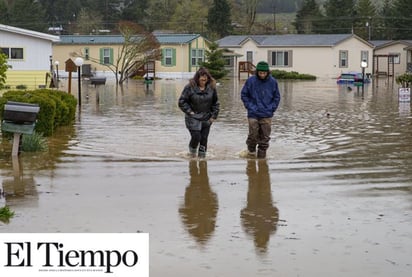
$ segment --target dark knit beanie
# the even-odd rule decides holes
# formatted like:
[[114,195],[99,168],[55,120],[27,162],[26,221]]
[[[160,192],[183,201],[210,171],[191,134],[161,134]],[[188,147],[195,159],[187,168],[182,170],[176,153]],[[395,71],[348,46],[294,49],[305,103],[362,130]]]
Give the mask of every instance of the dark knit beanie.
[[258,71],[264,71],[268,72],[269,70],[269,66],[267,62],[261,61],[257,64],[256,69]]

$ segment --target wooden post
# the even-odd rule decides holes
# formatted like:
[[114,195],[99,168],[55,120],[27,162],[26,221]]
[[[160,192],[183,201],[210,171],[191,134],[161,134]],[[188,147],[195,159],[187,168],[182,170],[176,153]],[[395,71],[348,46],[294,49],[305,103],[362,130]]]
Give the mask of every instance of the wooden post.
[[68,94],[71,94],[71,83],[72,77],[72,73],[70,70],[69,74],[68,83]]
[[12,152],[12,156],[18,156],[19,152],[19,148],[20,144],[21,133],[14,133],[13,143]]

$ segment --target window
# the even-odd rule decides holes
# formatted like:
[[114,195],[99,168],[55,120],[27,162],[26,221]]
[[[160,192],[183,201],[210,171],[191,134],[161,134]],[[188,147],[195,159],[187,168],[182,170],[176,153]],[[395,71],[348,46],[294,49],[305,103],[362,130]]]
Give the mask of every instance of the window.
[[192,49],[191,54],[191,65],[194,66],[198,66],[203,62],[204,58],[204,50],[202,49]]
[[246,53],[247,61],[251,63],[253,63],[253,52],[251,51],[247,51]]
[[104,49],[103,52],[103,63],[106,64],[110,64],[110,49]]
[[1,48],[1,53],[5,54],[8,60],[9,56],[9,48]]
[[7,60],[8,59],[14,60],[12,59],[18,60],[22,60],[24,57],[23,52],[23,48],[14,48],[2,47],[1,50],[2,54],[3,53],[7,56]]
[[168,67],[175,66],[176,64],[176,49],[174,48],[166,48],[162,49],[162,54],[161,65],[164,66]]
[[270,53],[271,62],[271,66],[278,67],[291,67],[292,65],[292,51],[274,51]]
[[173,64],[173,49],[169,48],[165,49],[164,50],[164,54],[163,59],[165,67],[166,66],[172,66]]
[[224,57],[225,65],[227,67],[233,67],[234,63],[234,57],[228,56],[226,57]]
[[369,51],[361,51],[361,62],[364,61],[366,61],[368,65],[369,68]]
[[89,60],[90,53],[89,48],[85,48],[84,50],[85,56],[85,60]]
[[101,48],[100,51],[100,63],[103,64],[113,64],[113,49],[111,48]]
[[10,58],[13,59],[23,59],[23,48],[11,48]]
[[394,64],[400,64],[400,53],[389,53],[390,56],[388,57],[389,61],[389,63]]
[[339,51],[339,66],[340,68],[344,68],[348,67],[348,51],[346,50],[343,50]]

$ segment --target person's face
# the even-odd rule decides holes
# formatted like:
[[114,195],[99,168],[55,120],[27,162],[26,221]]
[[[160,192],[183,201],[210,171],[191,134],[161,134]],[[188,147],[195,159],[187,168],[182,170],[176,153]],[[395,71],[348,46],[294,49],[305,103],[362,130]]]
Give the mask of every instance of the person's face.
[[265,79],[267,77],[268,73],[267,71],[259,71],[257,72],[260,79]]
[[207,83],[208,79],[207,75],[202,75],[204,76],[200,76],[199,80],[199,84],[201,85],[205,85]]

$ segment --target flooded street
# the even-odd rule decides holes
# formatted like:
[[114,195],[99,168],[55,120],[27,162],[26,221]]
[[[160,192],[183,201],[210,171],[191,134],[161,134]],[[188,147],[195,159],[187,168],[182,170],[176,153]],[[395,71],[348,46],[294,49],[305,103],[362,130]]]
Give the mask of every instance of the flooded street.
[[[412,119],[410,103],[398,103],[397,85],[382,79],[361,89],[338,86],[334,80],[320,80],[312,82],[280,82],[281,103],[273,120],[271,144],[267,160],[245,160],[238,155],[246,148],[247,123],[246,114],[240,99],[240,92],[243,82],[236,79],[222,82],[218,88],[221,111],[211,130],[207,160],[187,160],[189,136],[184,124],[184,116],[177,106],[177,100],[187,80],[157,80],[147,90],[142,81],[131,81],[118,91],[112,83],[95,87],[83,82],[82,104],[73,127],[59,129],[49,140],[49,151],[45,153],[22,153],[17,161],[11,158],[11,142],[1,140],[0,165],[0,207],[8,205],[16,214],[8,223],[0,222],[0,233],[27,232],[112,232],[116,233],[143,232],[150,234],[150,276],[244,277],[257,276],[409,276],[412,269]],[[77,95],[77,88],[73,82],[72,94]]]

